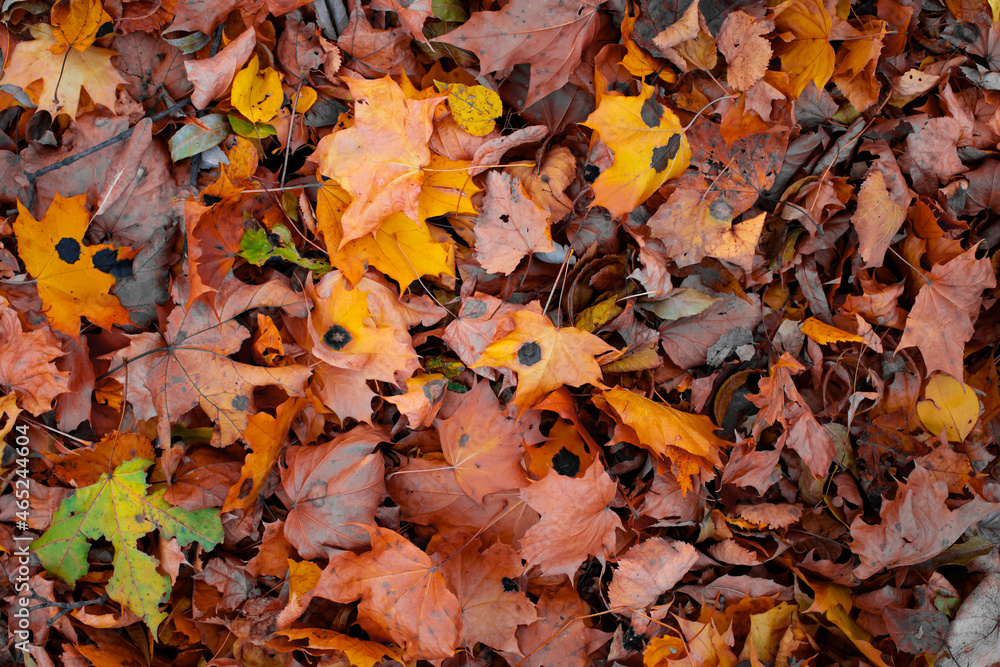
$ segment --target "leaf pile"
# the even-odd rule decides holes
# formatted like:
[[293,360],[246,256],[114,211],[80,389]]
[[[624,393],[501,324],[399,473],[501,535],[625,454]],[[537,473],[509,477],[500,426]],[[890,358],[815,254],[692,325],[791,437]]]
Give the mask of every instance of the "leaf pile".
[[[155,2],[5,2],[0,27],[0,203],[0,433],[4,434],[0,512],[3,617],[10,632],[24,607],[32,639],[4,647],[0,661],[42,665],[273,666],[405,665],[701,667],[835,665],[986,667],[1000,662],[1000,511],[997,247],[1000,243],[1000,10],[995,2],[687,0],[241,0]],[[31,542],[27,567],[17,550]]]

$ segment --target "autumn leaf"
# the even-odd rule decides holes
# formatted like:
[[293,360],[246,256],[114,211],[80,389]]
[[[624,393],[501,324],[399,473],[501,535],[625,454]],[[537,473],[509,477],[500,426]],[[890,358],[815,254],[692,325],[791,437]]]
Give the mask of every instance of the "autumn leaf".
[[53,363],[64,354],[60,343],[49,328],[40,328],[33,331],[25,331],[14,310],[4,297],[0,296],[0,333],[5,343],[0,355],[0,381],[20,399],[21,406],[31,414],[38,415],[51,410],[53,400],[60,394],[70,389],[70,374],[61,370]]
[[110,327],[116,324],[130,324],[129,314],[109,291],[116,284],[116,280],[132,274],[132,259],[136,252],[105,244],[84,246],[83,242],[90,220],[85,205],[84,195],[64,199],[58,194],[41,221],[35,220],[24,206],[18,201],[18,217],[14,225],[27,271],[37,279],[39,294],[46,308],[46,314],[53,327],[71,336],[79,338],[81,312],[93,323],[103,327]]
[[948,375],[935,374],[928,381],[924,391],[925,400],[917,403],[917,412],[921,421],[930,434],[938,435],[944,432],[948,440],[961,442],[969,435],[979,419],[980,409],[979,400],[972,387]]
[[515,371],[518,376],[518,385],[513,401],[521,413],[542,399],[544,395],[566,384],[577,386],[585,384],[601,385],[602,374],[595,357],[613,349],[596,336],[571,327],[556,328],[549,319],[530,310],[519,310],[511,314],[512,330],[488,346],[473,367],[502,367]]
[[881,266],[885,253],[903,222],[906,211],[891,198],[881,171],[873,168],[858,192],[858,207],[852,219],[861,241],[859,250],[867,268]]
[[583,51],[595,36],[599,26],[598,10],[603,0],[588,1],[577,6],[550,0],[515,0],[498,11],[478,11],[460,27],[435,40],[471,51],[479,57],[481,74],[506,70],[520,63],[528,63],[532,68],[527,96],[522,105],[528,106],[563,86],[579,63]]
[[419,220],[418,201],[424,178],[423,169],[429,165],[431,158],[427,143],[431,135],[433,112],[445,96],[437,96],[425,99],[406,99],[398,85],[389,78],[375,80],[347,79],[356,105],[354,126],[325,136],[317,146],[315,155],[321,175],[336,179],[352,198],[341,219],[343,234],[340,245],[374,232],[382,221],[394,213],[402,212],[412,220]]
[[254,124],[270,122],[277,114],[283,102],[280,74],[270,67],[260,70],[258,58],[255,54],[244,69],[237,73],[233,79],[231,100],[234,107]]
[[97,0],[60,0],[51,8],[51,23],[56,44],[50,49],[54,54],[59,55],[72,48],[82,52],[92,45],[100,28],[105,24],[111,22],[111,18]]
[[583,477],[578,479],[557,474],[551,474],[521,490],[521,494],[527,504],[540,513],[541,519],[527,531],[522,539],[521,554],[529,567],[536,565],[546,575],[565,574],[572,579],[578,567],[586,558],[593,556],[602,562],[615,550],[616,532],[624,529],[618,516],[608,507],[615,494],[616,485],[599,462],[595,462]]
[[762,36],[774,29],[774,22],[767,20],[761,21],[737,9],[728,15],[722,25],[718,37],[718,49],[727,59],[727,82],[736,90],[745,91],[762,79],[770,61],[772,52],[770,43]]
[[359,555],[346,551],[332,557],[314,591],[314,595],[338,602],[352,602],[360,598],[358,622],[372,637],[392,640],[403,646],[405,659],[431,659],[452,656],[462,638],[461,606],[454,593],[449,590],[444,577],[427,554],[393,531],[380,527],[366,526],[371,538],[372,549]]
[[487,177],[487,192],[482,212],[477,218],[474,229],[477,241],[475,257],[486,271],[508,275],[513,272],[524,257],[536,252],[550,252],[554,249],[549,228],[549,214],[527,197],[518,180],[497,172],[490,172]]
[[141,615],[153,634],[167,615],[158,608],[167,597],[171,587],[166,576],[158,573],[156,559],[137,549],[136,541],[154,529],[184,545],[197,541],[205,548],[210,549],[223,540],[222,524],[212,509],[191,512],[166,504],[162,490],[148,495],[144,471],[152,462],[143,458],[120,464],[111,474],[104,474],[95,484],[78,489],[61,504],[49,529],[30,546],[48,571],[58,575],[72,587],[90,570],[87,557],[91,540],[106,538],[114,546],[114,572],[108,584],[109,596]]
[[884,501],[880,512],[881,523],[869,526],[860,516],[851,523],[852,548],[862,561],[854,571],[858,577],[868,577],[886,568],[917,564],[935,556],[951,546],[969,526],[997,510],[1000,505],[976,498],[950,510],[945,504],[948,494],[947,483],[934,479],[929,471],[918,465],[898,490],[895,499]]
[[691,151],[677,115],[657,99],[655,88],[644,84],[640,95],[635,97],[605,95],[596,110],[582,124],[594,130],[597,137],[615,153],[614,165],[600,173],[592,185],[595,195],[593,205],[606,207],[614,218],[626,214],[642,203],[667,180],[676,177],[686,169],[690,161]]
[[[116,54],[110,50],[91,46],[82,52],[74,48],[58,55],[52,50],[60,48],[51,26],[44,24],[36,24],[29,27],[34,41],[19,43],[9,64],[5,69],[0,84],[10,84],[29,92],[39,111],[48,111],[54,115],[62,113],[75,120],[79,109],[81,93],[84,89],[92,101],[114,110],[116,86],[126,82],[110,61]],[[41,88],[31,87],[35,83],[41,81]]]
[[459,83],[455,83],[448,86],[448,92],[447,103],[453,117],[459,125],[468,132],[476,136],[486,136],[493,130],[496,124],[494,120],[502,114],[502,105],[499,94],[480,85],[469,87]]
[[921,351],[928,374],[941,370],[955,378],[963,378],[962,364],[965,343],[972,337],[974,322],[978,314],[983,289],[996,287],[996,280],[988,258],[976,259],[977,248],[973,248],[945,263],[933,266],[929,275],[921,274],[924,280],[906,322],[906,327],[897,348],[917,347]]
[[659,538],[652,538],[631,547],[618,561],[618,566],[609,588],[609,602],[612,607],[639,611],[652,605],[660,595],[674,587],[695,563],[697,559],[697,550],[690,544]]
[[791,73],[793,94],[798,98],[811,80],[818,89],[822,89],[833,75],[835,63],[835,52],[830,42],[832,20],[821,0],[787,0],[773,8],[772,15],[776,28],[784,43],[774,44],[775,52],[781,60],[783,70]]

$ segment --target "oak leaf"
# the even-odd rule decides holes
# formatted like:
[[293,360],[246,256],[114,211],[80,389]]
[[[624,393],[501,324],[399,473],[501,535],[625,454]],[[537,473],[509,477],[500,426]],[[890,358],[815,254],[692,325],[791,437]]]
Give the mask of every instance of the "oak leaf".
[[667,180],[678,176],[687,169],[691,156],[691,150],[677,115],[659,101],[654,87],[644,84],[639,96],[606,95],[602,98],[598,107],[582,124],[594,130],[596,135],[615,155],[613,165],[600,173],[592,185],[595,195],[593,205],[606,207],[614,218],[627,214],[641,204]]
[[26,270],[38,280],[38,291],[46,310],[46,314],[53,327],[75,338],[80,337],[80,316],[84,315],[95,324],[108,328],[116,324],[131,324],[129,315],[117,298],[109,293],[118,279],[132,274],[133,251],[104,244],[86,246],[82,243],[91,219],[85,206],[85,194],[63,199],[58,193],[41,221],[35,220],[24,206],[18,201],[18,218],[13,224]]
[[475,222],[476,247],[475,258],[486,271],[508,275],[513,272],[524,257],[535,252],[549,252],[554,250],[549,227],[549,214],[526,196],[518,179],[503,173],[490,172],[487,177],[487,193],[483,203],[483,209]]
[[617,486],[599,462],[595,462],[580,479],[552,473],[521,490],[521,498],[541,515],[541,519],[527,531],[521,541],[521,555],[529,568],[537,565],[545,575],[565,574],[572,579],[579,565],[587,558],[593,556],[602,562],[616,550],[617,532],[624,529],[620,519],[608,506],[614,498]]
[[399,85],[387,76],[377,80],[346,79],[355,101],[355,118],[353,127],[333,132],[319,141],[315,154],[321,174],[335,179],[353,197],[341,220],[343,234],[340,245],[374,232],[383,220],[393,214],[401,212],[412,220],[419,220],[418,203],[424,176],[424,168],[430,164],[431,155],[427,144],[433,129],[432,122],[434,111],[445,96],[441,95],[424,99],[407,99]]
[[[93,102],[111,109],[115,109],[116,87],[126,82],[111,62],[116,53],[107,49],[91,46],[82,52],[71,48],[59,56],[51,50],[58,47],[58,40],[54,37],[52,27],[45,24],[34,24],[29,29],[35,40],[18,44],[2,78],[0,84],[11,84],[27,91],[36,102],[38,111],[48,111],[54,116],[62,113],[75,120],[79,108],[81,91],[85,90]],[[39,89],[33,88],[32,84],[42,81]]]
[[512,403],[523,413],[550,392],[566,384],[577,386],[585,384],[601,385],[602,373],[595,357],[614,349],[598,337],[572,327],[556,328],[548,318],[530,310],[519,310],[510,315],[513,327],[508,328],[509,333],[490,344],[472,367],[498,366],[514,370],[518,376],[518,386]]
[[404,647],[404,659],[433,659],[452,657],[462,640],[462,620],[460,602],[447,586],[444,576],[429,556],[400,535],[389,529],[366,525],[371,541],[372,549],[361,554],[346,552],[333,555],[314,590],[314,595],[343,603],[361,600],[358,606],[358,623],[371,637],[382,640],[389,639]]
[[964,345],[972,338],[974,330],[973,324],[978,316],[983,290],[996,287],[996,278],[988,258],[976,259],[977,248],[973,248],[945,263],[933,266],[929,275],[923,274],[925,282],[921,287],[906,322],[905,329],[897,348],[917,347],[922,354],[927,372],[942,371],[957,379],[963,378]]

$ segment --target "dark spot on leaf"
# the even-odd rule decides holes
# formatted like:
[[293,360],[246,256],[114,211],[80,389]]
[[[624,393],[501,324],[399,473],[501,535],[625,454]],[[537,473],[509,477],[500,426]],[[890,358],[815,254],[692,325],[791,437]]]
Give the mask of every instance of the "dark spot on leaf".
[[654,128],[658,127],[661,121],[663,113],[663,107],[655,98],[655,94],[643,103],[640,113],[640,117],[649,128]]
[[61,260],[68,264],[73,264],[79,260],[81,249],[80,245],[77,240],[69,238],[62,238],[55,246],[58,255]]
[[506,577],[502,577],[502,583],[504,592],[519,592],[519,586],[517,581],[513,579]]
[[552,467],[558,474],[569,477],[574,477],[580,472],[580,461],[578,456],[564,447],[552,458]]
[[732,207],[725,198],[718,198],[709,205],[709,210],[712,216],[718,220],[731,220],[733,216],[734,211]]
[[542,356],[542,349],[536,342],[530,341],[522,344],[518,349],[517,356],[519,363],[525,366],[533,366],[541,360]]
[[95,35],[95,39],[99,39],[107,35],[112,33],[114,29],[113,23],[109,21],[100,26],[98,30]]
[[235,396],[231,401],[231,407],[236,410],[242,411],[247,409],[249,407],[250,401],[249,397],[240,395],[241,396]]
[[651,163],[651,167],[658,173],[664,171],[669,167],[670,163],[676,156],[680,148],[681,134],[676,134],[670,137],[666,146],[659,146],[654,148]]
[[253,480],[250,478],[245,479],[240,488],[240,491],[238,497],[240,499],[246,498],[249,494],[253,487]]
[[511,217],[507,214],[502,214],[499,216],[501,221],[505,223],[509,223]]
[[425,397],[432,403],[437,402],[443,395],[444,391],[447,386],[447,381],[440,379],[435,379],[425,384],[422,390]]
[[323,341],[327,346],[336,351],[340,351],[351,342],[352,338],[351,334],[345,328],[337,323],[329,328],[323,336]]
[[131,259],[119,259],[116,249],[106,248],[97,252],[94,256],[93,261],[95,268],[114,277],[117,281],[128,277],[133,274],[133,264]]
[[592,184],[597,178],[600,172],[596,165],[589,164],[584,167],[583,171],[583,175],[585,180],[588,184]]
[[222,198],[214,195],[205,194],[202,198],[206,206],[211,206],[218,203],[222,201]]
[[466,433],[459,438],[458,444],[459,448],[461,448],[465,446],[468,442],[470,438],[470,436]]
[[470,299],[465,302],[460,316],[470,318],[478,318],[484,315],[488,309],[488,305],[485,301],[477,299]]

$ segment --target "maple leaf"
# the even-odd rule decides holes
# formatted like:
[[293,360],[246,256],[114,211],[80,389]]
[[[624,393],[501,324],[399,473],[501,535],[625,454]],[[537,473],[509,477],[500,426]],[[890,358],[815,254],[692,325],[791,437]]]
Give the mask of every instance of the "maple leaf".
[[56,44],[52,49],[52,53],[59,55],[72,48],[82,52],[92,45],[101,26],[111,22],[111,18],[97,0],[60,0],[51,8],[51,23]]
[[739,91],[746,91],[763,78],[771,57],[771,45],[763,36],[774,29],[774,22],[767,20],[758,20],[742,11],[736,10],[728,15],[722,25],[718,37],[718,49],[727,59],[727,80],[730,86]]
[[833,74],[835,65],[835,52],[829,40],[833,22],[822,0],[788,0],[772,9],[772,17],[779,36],[787,43],[775,45],[775,52],[780,57],[783,69],[792,75],[792,91],[797,99],[811,80],[821,91]]
[[509,410],[502,409],[488,382],[480,381],[464,397],[461,404],[448,419],[437,420],[435,424],[439,434],[445,459],[454,469],[456,482],[463,491],[481,503],[486,495],[507,489],[520,488],[528,484],[521,462],[523,454],[522,434],[525,424],[519,424]]
[[141,615],[154,635],[167,614],[159,610],[159,604],[165,600],[171,589],[167,577],[157,572],[157,560],[137,548],[136,541],[155,528],[184,545],[197,541],[208,550],[223,540],[222,524],[213,509],[191,512],[169,505],[163,498],[164,489],[148,495],[144,472],[153,462],[145,459],[134,459],[120,465],[110,474],[105,473],[95,484],[76,490],[62,502],[48,530],[30,546],[47,571],[58,575],[72,587],[89,569],[88,559],[89,541],[104,537],[114,546],[114,571],[107,588],[109,596]]
[[[684,495],[691,487],[690,476],[700,475],[703,467],[721,467],[720,450],[730,445],[713,434],[716,428],[708,417],[683,412],[620,388],[604,391],[604,397],[625,424],[634,429],[641,445],[663,457],[671,458]],[[694,459],[695,467],[691,469],[688,455]]]
[[304,558],[328,557],[337,549],[367,546],[369,535],[359,524],[373,524],[376,509],[385,496],[384,469],[381,454],[372,450],[387,437],[382,432],[365,427],[358,427],[320,446],[290,448],[286,455],[287,466],[281,473],[282,487],[290,503],[284,526],[285,536]]
[[[116,53],[107,49],[91,46],[82,52],[74,48],[58,55],[52,50],[59,47],[51,26],[44,24],[34,24],[29,29],[35,40],[18,44],[0,82],[0,85],[9,84],[25,89],[37,104],[37,111],[49,111],[53,116],[64,114],[75,120],[79,107],[81,90],[85,90],[94,103],[114,110],[116,86],[125,82],[111,62]],[[40,89],[32,88],[32,84],[42,81]]]
[[[170,313],[164,333],[142,333],[131,336],[129,346],[112,354],[112,363],[119,367],[111,375],[126,386],[125,398],[143,419],[159,416],[158,434],[162,443],[170,443],[169,431],[171,423],[196,406],[200,406],[219,426],[222,446],[228,446],[247,428],[249,415],[253,412],[251,397],[253,387],[272,384],[281,386],[291,395],[301,396],[311,370],[298,365],[270,368],[251,366],[228,358],[239,350],[250,331],[234,320],[242,311],[237,306],[231,314],[221,307],[218,315],[206,302],[196,302],[188,310],[177,306]],[[253,286],[260,299],[245,305],[287,305],[283,300],[289,295],[279,292],[275,301],[259,286]]]
[[615,551],[616,532],[624,529],[620,519],[608,506],[614,498],[617,486],[599,462],[595,461],[580,479],[552,474],[520,490],[522,499],[542,516],[540,520],[527,531],[521,541],[521,555],[529,567],[536,565],[547,575],[566,574],[572,579],[578,567],[586,558],[593,556],[603,563],[606,557]]
[[535,606],[521,589],[520,579],[523,572],[523,565],[517,552],[507,544],[497,543],[482,551],[479,538],[469,539],[459,533],[447,541],[435,545],[431,554],[445,556],[439,568],[458,599],[462,610],[462,623],[467,647],[480,642],[498,650],[519,653],[518,644],[515,635],[518,627],[530,624],[537,620]]
[[659,101],[654,87],[644,84],[640,96],[605,95],[596,110],[582,124],[594,130],[596,136],[614,152],[615,160],[611,167],[601,172],[592,185],[595,195],[593,205],[606,207],[614,218],[629,213],[642,203],[666,181],[679,175],[687,169],[691,156],[690,147],[676,114]]
[[921,563],[949,548],[969,527],[1000,508],[1000,504],[989,502],[976,498],[954,509],[949,509],[945,503],[948,497],[947,483],[933,477],[931,472],[918,464],[905,483],[900,485],[895,498],[883,502],[880,512],[881,524],[869,525],[859,516],[851,523],[852,549],[861,559],[861,564],[853,570],[858,577],[867,578],[887,567],[897,567]]
[[948,651],[947,656],[942,658],[941,664],[949,667],[965,665],[989,665],[1000,661],[1000,594],[1000,573],[991,570],[962,603],[952,623],[946,640]]
[[595,357],[615,349],[596,336],[572,327],[556,328],[548,318],[530,310],[518,310],[510,315],[513,325],[505,335],[491,343],[472,367],[499,366],[518,372],[518,386],[512,403],[517,406],[521,414],[540,400],[548,393],[566,384],[577,386],[585,384],[601,385],[602,373]]
[[432,41],[447,43],[472,52],[480,59],[480,74],[506,70],[520,63],[528,63],[531,67],[530,83],[523,106],[527,108],[540,99],[564,86],[579,63],[584,50],[595,37],[599,26],[598,10],[604,0],[586,0],[576,3],[566,3],[559,0],[514,0],[498,11],[477,11],[460,27]]
[[945,263],[933,265],[929,276],[922,274],[927,284],[922,285],[907,319],[905,329],[898,345],[899,349],[915,346],[921,351],[928,374],[937,371],[945,372],[957,379],[963,379],[964,347],[974,333],[973,323],[978,316],[983,290],[996,287],[996,278],[988,258],[976,259],[977,248],[973,248]]
[[526,196],[517,178],[512,179],[506,174],[491,171],[487,177],[487,193],[483,203],[483,209],[475,223],[476,247],[475,258],[486,271],[508,275],[513,272],[524,257],[535,252],[548,252],[554,250],[549,227],[549,214]]
[[652,538],[633,546],[617,561],[618,566],[608,590],[610,607],[641,610],[654,604],[660,595],[674,587],[698,560],[698,554],[693,545],[661,538]]
[[[13,390],[25,410],[34,415],[39,415],[52,409],[52,402],[57,396],[70,389],[70,374],[58,369],[54,362],[64,354],[62,346],[49,328],[40,328],[26,332],[15,311],[4,297],[0,295],[0,338],[5,342],[0,352],[0,383]],[[11,418],[7,428],[14,424]]]
[[571,583],[566,583],[557,588],[548,586],[539,597],[537,608],[538,620],[530,625],[517,629],[517,636],[521,655],[525,655],[524,664],[530,667],[585,667],[589,662],[589,655],[609,640],[608,633],[587,626],[583,619],[591,614],[591,610],[581,598]]
[[375,667],[386,658],[399,659],[397,651],[376,642],[355,638],[332,630],[319,628],[288,628],[275,633],[291,640],[298,640],[305,639],[309,641],[303,648],[340,651],[350,660],[350,664],[359,667]]
[[361,599],[358,608],[358,622],[372,637],[391,640],[404,647],[404,659],[431,659],[451,657],[462,640],[462,620],[460,604],[454,593],[448,589],[445,578],[427,554],[393,531],[385,528],[364,525],[371,538],[372,550],[359,554],[344,552],[332,556],[313,592],[317,596],[344,603]]
[[102,244],[86,246],[82,244],[90,220],[85,207],[85,194],[63,199],[58,193],[41,221],[35,220],[24,206],[18,201],[18,215],[14,228],[26,270],[38,280],[38,291],[46,310],[46,315],[54,328],[79,339],[81,313],[96,325],[109,328],[115,324],[130,324],[129,315],[116,297],[108,293],[118,278],[131,275],[133,251]]
[[412,220],[419,220],[418,202],[424,175],[423,169],[429,165],[431,156],[427,143],[431,135],[433,113],[445,95],[422,99],[407,99],[397,83],[387,76],[378,80],[346,79],[355,102],[355,121],[352,127],[334,132],[321,140],[317,146],[315,157],[322,175],[336,179],[352,198],[341,219],[343,234],[340,245],[374,232],[382,220],[400,211]]

